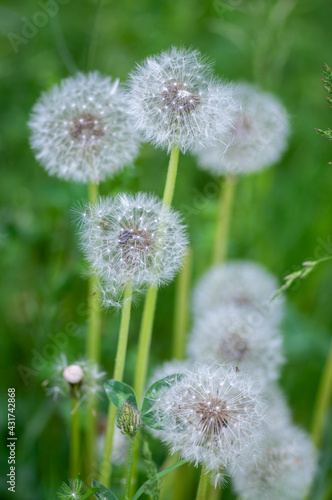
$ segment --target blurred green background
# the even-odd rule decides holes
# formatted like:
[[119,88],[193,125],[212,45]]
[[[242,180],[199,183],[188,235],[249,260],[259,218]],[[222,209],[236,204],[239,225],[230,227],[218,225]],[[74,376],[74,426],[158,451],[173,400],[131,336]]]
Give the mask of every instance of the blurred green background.
[[[326,128],[332,125],[332,113],[327,104],[321,81],[323,63],[332,65],[331,38],[331,1],[292,0],[266,1],[227,0],[129,1],[57,0],[58,15],[39,14],[47,9],[47,1],[2,0],[0,10],[1,46],[1,181],[0,257],[1,376],[1,426],[2,432],[1,457],[3,479],[7,472],[6,425],[7,387],[15,387],[17,395],[17,498],[26,500],[53,499],[60,483],[67,480],[68,422],[66,407],[45,398],[41,383],[47,377],[53,358],[60,353],[48,335],[64,331],[73,322],[76,329],[66,351],[71,359],[84,355],[87,316],[84,312],[88,282],[81,277],[85,267],[68,211],[76,201],[87,198],[86,187],[50,178],[37,163],[29,147],[28,119],[30,110],[40,93],[78,69],[96,69],[124,81],[137,62],[172,45],[194,46],[216,61],[216,73],[230,80],[255,82],[278,96],[289,111],[292,131],[289,148],[281,163],[259,175],[242,178],[238,186],[231,233],[230,253],[232,257],[253,259],[263,264],[281,279],[304,261],[332,254],[332,169],[332,144],[315,133],[314,127]],[[309,430],[319,379],[329,346],[332,323],[332,264],[324,263],[311,276],[287,292],[287,312],[284,324],[285,349],[288,361],[283,371],[282,382],[292,407],[295,421]],[[181,157],[174,204],[184,215],[189,225],[194,258],[193,281],[207,269],[211,258],[217,199],[214,179],[196,168],[194,157]],[[100,187],[102,194],[141,190],[162,194],[167,164],[166,154],[146,144],[135,167]],[[152,349],[152,366],[170,357],[175,284],[173,284],[160,292]],[[326,425],[319,471],[311,499],[325,499],[331,482],[332,432]],[[119,316],[106,312],[103,316],[103,368],[112,374]],[[142,307],[134,309],[125,381],[131,382],[134,368],[137,336]],[[29,369],[24,383],[18,371],[23,366]],[[155,457],[159,466],[164,456],[155,446]],[[37,351],[41,356],[38,367],[32,364]],[[5,480],[1,483],[2,497],[7,497]],[[235,498],[229,486],[223,498]]]

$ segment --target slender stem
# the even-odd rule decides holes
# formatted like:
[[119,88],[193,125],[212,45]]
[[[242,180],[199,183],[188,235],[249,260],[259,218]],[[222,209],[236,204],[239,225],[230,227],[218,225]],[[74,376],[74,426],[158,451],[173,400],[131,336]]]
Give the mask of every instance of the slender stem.
[[86,69],[89,70],[91,69],[95,56],[97,43],[97,27],[99,15],[101,8],[101,0],[97,0],[97,2],[95,12],[92,23],[90,34],[90,39],[88,48],[87,52],[86,65]]
[[53,33],[56,45],[60,56],[67,70],[70,74],[74,74],[79,70],[74,60],[66,42],[64,37],[59,18],[59,14],[55,15],[57,16],[52,17],[52,23]]
[[171,151],[169,164],[163,198],[163,206],[167,206],[171,205],[173,197],[176,179],[178,166],[179,156],[179,148],[174,145]]
[[213,484],[209,483],[208,488],[207,496],[208,500],[221,500],[222,493],[222,489],[217,486],[216,489]]
[[331,343],[329,353],[325,365],[323,373],[321,378],[315,410],[314,417],[312,432],[314,445],[318,448],[320,446],[330,400],[332,392],[332,341]]
[[139,335],[139,339],[134,383],[134,387],[138,403],[142,401],[147,372],[149,351],[151,342],[153,323],[157,298],[157,288],[154,287],[150,287],[147,292]]
[[[174,486],[174,475],[176,474],[167,474],[162,480],[160,493],[159,500],[164,500],[168,498],[173,498],[174,494],[173,488]],[[176,452],[175,454],[167,456],[163,464],[162,469],[165,469],[171,466],[176,464],[179,460],[179,456]]]
[[126,483],[125,500],[129,500],[130,496],[131,480],[133,463],[134,451],[135,441],[135,437],[130,437],[129,440],[129,446],[128,453],[127,466]]
[[[97,277],[93,274],[90,278],[89,282],[88,301],[88,327],[86,351],[87,351],[87,359],[94,363],[99,364],[100,360],[101,342],[101,312],[99,304],[99,294],[97,290]],[[87,417],[86,446],[86,461],[87,477],[94,472],[92,468],[95,461],[96,424],[97,405],[95,396],[93,394],[89,401],[89,407]],[[94,183],[89,183],[89,200],[92,205],[96,204],[98,197],[98,185]]]
[[[157,298],[157,288],[150,286],[148,289],[145,301],[143,314],[139,336],[139,343],[134,383],[134,387],[139,405],[140,405],[145,385],[151,341],[155,313],[155,309]],[[177,174],[179,157],[179,148],[174,145],[171,151],[168,169],[163,198],[163,206],[170,206],[172,202]],[[139,441],[137,438],[134,453],[132,479],[132,489],[135,490],[137,479],[137,463],[139,447]]]
[[[113,377],[115,380],[122,381],[125,363],[126,352],[127,348],[129,328],[132,297],[132,285],[127,285],[124,294],[124,303],[122,313],[118,343]],[[100,474],[99,481],[108,488],[111,475],[111,458],[113,443],[113,438],[117,412],[117,408],[110,403],[108,413],[106,431],[104,450],[100,470]]]
[[201,472],[200,478],[199,482],[196,496],[196,500],[206,500],[207,498],[207,494],[209,482],[208,475],[204,467],[202,467]]
[[79,412],[78,400],[76,397],[72,397],[71,411],[70,434],[70,479],[76,479],[80,471],[80,435]]
[[228,236],[230,223],[236,180],[233,176],[228,175],[225,179],[221,189],[217,224],[215,246],[213,260],[214,264],[222,263],[226,259]]
[[185,353],[186,335],[188,326],[189,312],[189,299],[190,281],[192,265],[192,252],[189,250],[184,259],[184,265],[179,275],[177,283],[175,298],[175,312],[174,319],[173,342],[173,357],[180,360],[184,358]]

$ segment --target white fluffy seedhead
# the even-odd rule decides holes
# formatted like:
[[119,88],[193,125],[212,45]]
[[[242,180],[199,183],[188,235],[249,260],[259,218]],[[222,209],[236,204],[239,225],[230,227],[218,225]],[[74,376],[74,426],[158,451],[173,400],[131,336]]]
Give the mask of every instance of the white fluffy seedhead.
[[246,371],[263,389],[270,383],[278,378],[283,360],[282,349],[282,337],[280,331],[272,325],[264,324],[256,328],[252,327],[248,322],[247,317],[250,313],[250,308],[238,307],[233,304],[222,304],[215,309],[197,318],[189,338],[188,348],[189,358],[202,363],[207,363],[212,360],[221,363],[230,363],[242,370]]
[[123,290],[125,285],[129,284],[133,286],[134,291],[140,291],[149,285],[156,286],[164,285],[172,280],[182,265],[188,242],[184,225],[178,212],[168,207],[163,207],[162,202],[155,197],[141,193],[134,195],[121,194],[113,198],[100,198],[96,205],[87,205],[81,215],[81,234],[82,246],[87,259],[94,271],[99,276],[104,305],[115,306],[120,303]]
[[212,70],[210,64],[195,50],[188,50],[174,47],[156,56],[147,58],[130,76],[129,91],[130,110],[135,121],[138,130],[142,132],[146,140],[169,151],[176,144],[183,153],[188,150],[197,151],[209,141],[221,138],[232,125],[233,116],[238,108],[233,98],[233,91],[231,85],[219,82],[211,77]]
[[282,302],[282,296],[272,301],[271,300],[279,287],[275,277],[258,264],[248,261],[240,261],[233,260],[221,265],[214,266],[205,273],[194,289],[193,298],[193,313],[196,318],[224,304],[237,306],[239,308],[243,308],[242,316],[245,316],[250,326],[257,328],[266,324],[275,324],[279,323],[283,313]]
[[230,129],[227,136],[220,137],[221,140],[200,151],[198,157],[198,162],[200,167],[211,172],[216,175],[233,174],[245,174],[261,170],[279,161],[286,148],[289,134],[289,125],[287,113],[279,101],[273,96],[262,91],[253,85],[245,84],[237,84],[234,94],[241,108],[234,123],[234,127]]
[[305,432],[293,425],[285,423],[281,426],[279,422],[271,421],[262,443],[262,450],[259,459],[255,462],[248,460],[240,467],[235,468],[232,475],[235,490],[239,496],[245,500],[300,500],[304,498],[312,482],[315,473],[317,456],[309,437]]
[[160,397],[152,408],[156,413],[156,420],[162,423],[163,428],[159,433],[161,438],[170,448],[172,453],[179,452],[182,457],[197,464],[203,464],[214,479],[216,483],[223,479],[223,469],[230,466],[237,461],[240,456],[249,450],[255,457],[261,437],[261,427],[264,416],[265,408],[258,389],[251,379],[229,366],[212,365],[212,366],[196,364],[192,370],[186,370],[180,379],[176,380]]
[[139,138],[128,111],[128,105],[126,96],[119,86],[118,80],[112,83],[110,78],[101,76],[98,72],[85,74],[79,73],[74,77],[67,78],[47,92],[43,93],[33,108],[29,124],[31,131],[31,145],[36,153],[36,157],[45,168],[49,174],[68,180],[86,183],[90,181],[95,183],[111,177],[123,169],[125,165],[131,164],[138,154],[139,146]]
[[73,393],[79,400],[79,404],[90,397],[103,391],[103,380],[106,374],[105,372],[100,372],[97,365],[85,360],[76,362],[73,364],[69,364],[65,355],[62,355],[57,361],[52,376],[42,384],[46,389],[46,394],[57,400],[59,396],[66,397],[73,396]]

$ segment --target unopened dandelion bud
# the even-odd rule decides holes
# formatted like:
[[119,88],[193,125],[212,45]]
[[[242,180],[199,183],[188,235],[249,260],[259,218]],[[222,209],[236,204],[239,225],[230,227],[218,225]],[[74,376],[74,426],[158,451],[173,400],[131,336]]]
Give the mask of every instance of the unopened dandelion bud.
[[128,435],[133,438],[137,433],[140,427],[141,423],[141,419],[140,414],[137,408],[136,408],[128,402],[124,402],[118,412],[117,419],[117,425],[120,430],[122,434]]

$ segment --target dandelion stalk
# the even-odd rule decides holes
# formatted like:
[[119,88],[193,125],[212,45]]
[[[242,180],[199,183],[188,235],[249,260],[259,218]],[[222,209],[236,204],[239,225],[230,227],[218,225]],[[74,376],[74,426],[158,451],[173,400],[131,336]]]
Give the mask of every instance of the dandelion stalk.
[[329,352],[329,353],[324,369],[321,380],[317,399],[312,431],[314,445],[318,448],[321,442],[324,426],[331,397],[332,389],[332,341]]
[[222,495],[222,489],[217,486],[216,489],[213,484],[209,483],[208,487],[208,491],[207,496],[208,500],[220,500]]
[[[101,311],[99,305],[99,293],[97,290],[97,278],[94,273],[90,278],[89,282],[88,303],[88,317],[87,350],[87,359],[94,363],[99,364],[100,360],[101,340]],[[88,475],[93,472],[92,465],[95,460],[96,423],[96,415],[97,411],[96,404],[96,397],[92,393],[89,403],[89,408],[87,416],[86,449],[86,466]],[[90,182],[89,185],[89,200],[92,205],[96,204],[98,197],[98,184]]]
[[173,335],[173,357],[180,360],[184,358],[186,339],[186,335],[188,324],[188,309],[189,297],[190,281],[192,262],[192,253],[189,251],[184,259],[184,265],[181,271],[177,282],[176,293],[174,324]]
[[[134,387],[138,403],[141,402],[145,385],[151,341],[155,312],[158,291],[156,287],[149,287],[145,301],[141,326],[139,334],[139,344],[138,348],[136,369],[134,383]],[[179,147],[173,146],[170,157],[163,199],[163,206],[170,206],[172,202],[174,191],[178,167],[179,153]],[[137,481],[137,464],[139,445],[138,439],[135,446],[133,464],[133,487],[134,489]]]
[[[114,370],[113,379],[120,381],[122,381],[125,363],[127,345],[130,319],[132,296],[132,285],[128,284],[125,289],[124,296],[124,303],[122,313],[119,336]],[[102,458],[99,481],[108,488],[111,475],[111,458],[113,443],[114,430],[116,421],[117,411],[116,407],[110,403],[108,412],[104,450]]]
[[213,263],[216,264],[222,263],[225,259],[227,254],[227,246],[230,223],[236,180],[236,178],[230,175],[227,175],[224,181],[221,189],[218,213],[214,254],[213,259]]
[[[139,404],[142,398],[145,384],[148,364],[148,360],[151,341],[152,331],[155,313],[155,309],[157,297],[157,287],[149,287],[146,297],[139,337],[139,342],[134,387]],[[163,199],[163,206],[170,206],[172,201],[177,173],[179,156],[179,147],[173,146],[170,157],[168,170]]]
[[131,481],[133,465],[134,454],[135,442],[135,437],[130,437],[129,440],[129,446],[128,453],[127,466],[126,481],[125,500],[129,500],[130,498]]
[[208,476],[204,467],[202,467],[196,496],[196,500],[205,500],[207,499],[207,495],[209,482]]
[[72,397],[72,402],[71,406],[72,408],[71,412],[70,433],[70,476],[73,480],[77,477],[80,472],[80,435],[79,414],[78,397]]

